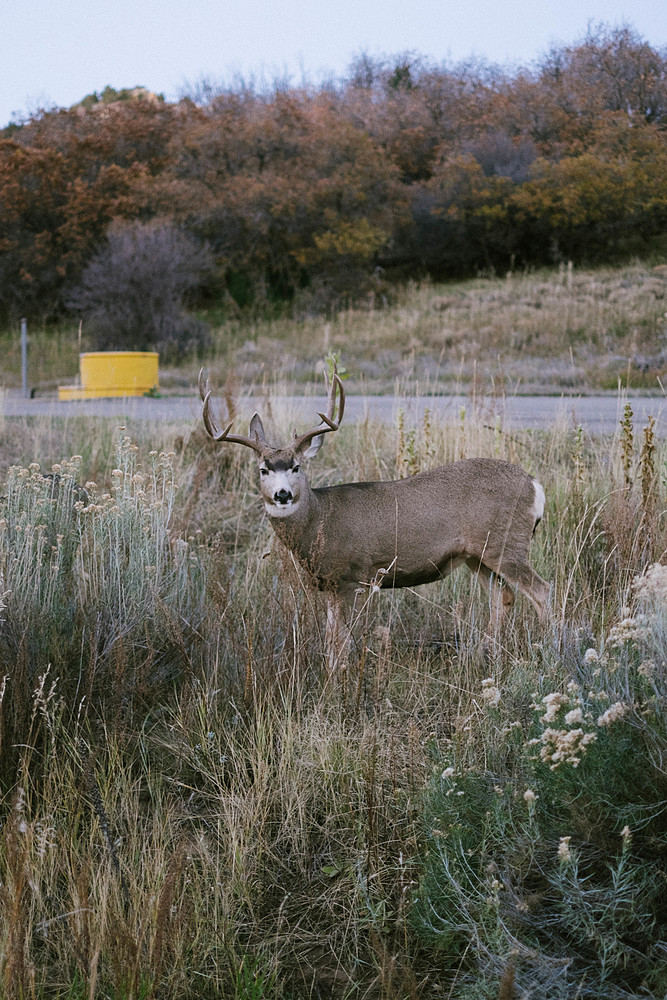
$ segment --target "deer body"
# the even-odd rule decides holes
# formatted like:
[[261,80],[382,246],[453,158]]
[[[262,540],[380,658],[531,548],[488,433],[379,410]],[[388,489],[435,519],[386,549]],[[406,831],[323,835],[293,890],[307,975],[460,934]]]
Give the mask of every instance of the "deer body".
[[[340,634],[340,616],[352,606],[356,592],[372,584],[390,588],[410,587],[439,580],[463,562],[472,570],[490,597],[493,622],[498,624],[515,599],[507,584],[527,595],[541,617],[545,611],[550,586],[529,565],[528,554],[533,532],[543,513],[545,498],[542,486],[519,466],[497,459],[467,459],[396,481],[351,483],[312,489],[300,463],[318,452],[324,433],[337,430],[344,412],[344,390],[336,372],[330,384],[328,413],[319,415],[323,424],[300,436],[287,448],[273,448],[267,443],[260,417],[256,413],[250,422],[250,437],[231,436],[231,425],[218,432],[210,413],[210,394],[200,372],[200,390],[204,403],[204,420],[208,431],[216,440],[245,444],[258,454],[261,492],[274,532],[308,572],[314,585],[329,594],[329,626],[333,633]],[[338,420],[334,421],[336,391],[340,393]]]
[[289,513],[273,501],[269,482],[261,482],[265,506],[276,534],[307,568],[318,587],[349,601],[356,590],[379,577],[381,587],[410,587],[439,580],[464,561],[475,571],[494,573],[525,592],[542,613],[549,587],[528,565],[528,551],[533,531],[543,512],[544,496],[541,486],[518,466],[492,459],[468,459],[398,481],[353,483],[313,489],[304,480],[296,503],[290,504]]

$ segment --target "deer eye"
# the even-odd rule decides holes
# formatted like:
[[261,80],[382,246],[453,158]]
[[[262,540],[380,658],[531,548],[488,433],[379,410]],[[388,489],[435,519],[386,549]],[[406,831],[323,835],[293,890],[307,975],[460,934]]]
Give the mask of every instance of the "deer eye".
[[265,467],[260,467],[259,471],[261,476],[265,476],[268,475],[268,469],[264,468]]
[[298,473],[300,470],[300,465],[296,464],[298,465],[293,466],[291,471],[294,473]]

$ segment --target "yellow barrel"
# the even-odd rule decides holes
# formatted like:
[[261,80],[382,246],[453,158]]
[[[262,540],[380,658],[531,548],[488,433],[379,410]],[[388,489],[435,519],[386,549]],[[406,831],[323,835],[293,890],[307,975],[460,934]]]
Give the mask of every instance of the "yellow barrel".
[[159,388],[158,371],[158,362],[159,356],[157,352],[131,352],[109,351],[80,353],[80,386],[64,386],[59,388],[59,396],[60,400],[113,397],[140,396]]

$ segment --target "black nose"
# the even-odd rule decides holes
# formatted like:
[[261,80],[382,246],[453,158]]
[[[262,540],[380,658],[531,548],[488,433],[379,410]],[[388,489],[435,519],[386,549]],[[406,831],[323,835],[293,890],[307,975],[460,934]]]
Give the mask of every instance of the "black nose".
[[292,492],[284,488],[274,493],[274,502],[281,504],[286,504],[292,500],[293,498]]

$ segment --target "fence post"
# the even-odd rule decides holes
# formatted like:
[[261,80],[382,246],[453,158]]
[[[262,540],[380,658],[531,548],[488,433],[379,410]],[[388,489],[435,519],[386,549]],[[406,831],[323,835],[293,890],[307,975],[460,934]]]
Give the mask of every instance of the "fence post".
[[30,393],[28,388],[27,371],[27,322],[24,317],[21,321],[21,358],[22,380],[22,394],[24,398],[30,398]]

